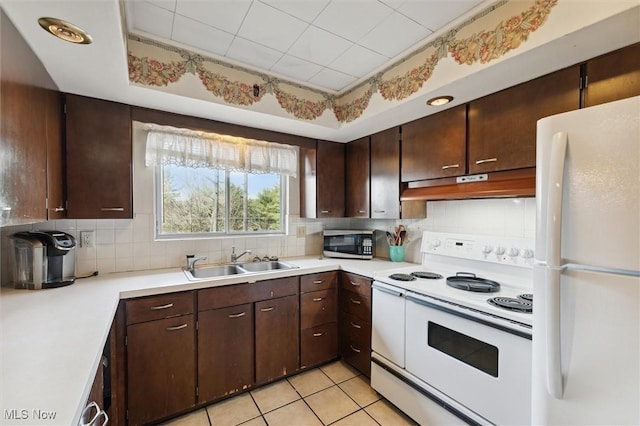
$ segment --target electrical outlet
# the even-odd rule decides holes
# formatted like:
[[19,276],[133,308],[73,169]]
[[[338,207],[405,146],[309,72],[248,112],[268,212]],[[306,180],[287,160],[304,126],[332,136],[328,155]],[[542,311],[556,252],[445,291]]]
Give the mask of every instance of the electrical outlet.
[[84,248],[90,248],[94,247],[95,244],[94,239],[94,231],[81,231],[80,234],[80,246]]
[[306,226],[302,225],[298,225],[296,229],[296,237],[300,238],[305,237],[306,233]]

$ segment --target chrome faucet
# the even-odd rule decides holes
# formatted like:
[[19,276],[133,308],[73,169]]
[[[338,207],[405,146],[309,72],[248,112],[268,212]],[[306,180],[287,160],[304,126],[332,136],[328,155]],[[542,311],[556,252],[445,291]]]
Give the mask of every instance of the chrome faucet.
[[236,255],[235,250],[235,246],[232,246],[231,261],[232,264],[236,264],[238,259],[244,255],[247,254],[251,254],[251,250],[246,250],[242,253],[238,255]]
[[186,255],[187,263],[187,269],[193,271],[195,267],[195,263],[198,261],[203,260],[207,260],[207,256]]

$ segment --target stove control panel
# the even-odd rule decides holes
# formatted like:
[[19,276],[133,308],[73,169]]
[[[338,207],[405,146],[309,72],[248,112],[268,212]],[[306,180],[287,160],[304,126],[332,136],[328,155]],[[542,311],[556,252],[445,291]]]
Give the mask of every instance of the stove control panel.
[[501,264],[505,264],[529,268],[533,267],[534,253],[533,249],[534,243],[533,239],[500,237],[480,235],[444,233],[425,231],[422,238],[421,253],[430,254]]

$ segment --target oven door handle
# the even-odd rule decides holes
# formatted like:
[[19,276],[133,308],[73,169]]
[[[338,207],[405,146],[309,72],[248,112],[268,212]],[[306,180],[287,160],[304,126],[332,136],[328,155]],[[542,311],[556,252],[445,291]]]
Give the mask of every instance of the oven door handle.
[[401,297],[403,296],[403,293],[400,291],[393,290],[386,287],[383,287],[374,283],[372,286],[372,288],[380,291],[394,296]]

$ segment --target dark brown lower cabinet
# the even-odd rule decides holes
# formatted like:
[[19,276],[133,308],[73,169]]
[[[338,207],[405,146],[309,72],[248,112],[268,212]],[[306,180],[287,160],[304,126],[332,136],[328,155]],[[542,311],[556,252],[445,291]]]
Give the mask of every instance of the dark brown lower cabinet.
[[304,368],[321,364],[337,357],[338,350],[337,322],[326,324],[301,330],[301,367]]
[[247,304],[199,312],[198,325],[198,402],[203,403],[241,391],[251,387],[254,382],[254,355],[253,334],[254,320],[252,303]]
[[195,338],[194,315],[190,314],[176,317],[133,324],[127,327],[127,372],[128,394],[128,425],[135,425],[148,423],[194,407],[196,402]]
[[289,296],[262,301],[255,303],[255,328],[256,384],[266,383],[293,373],[299,369],[299,305],[298,294]]
[[343,359],[369,378],[371,369],[371,280],[366,277],[341,271],[340,278],[340,353]]

